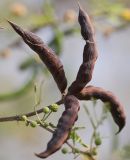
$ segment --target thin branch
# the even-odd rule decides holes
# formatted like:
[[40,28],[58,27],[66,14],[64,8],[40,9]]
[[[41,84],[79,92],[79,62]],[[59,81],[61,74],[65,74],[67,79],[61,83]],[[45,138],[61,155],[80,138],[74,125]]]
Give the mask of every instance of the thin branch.
[[87,114],[89,118],[92,125],[93,129],[96,129],[96,126],[92,117],[89,111],[85,105],[83,106],[85,110],[85,111]]
[[[43,109],[40,109],[33,112],[30,112],[25,114],[13,116],[7,117],[2,117],[0,118],[0,122],[4,122],[15,121],[23,121],[22,116],[24,115],[28,117],[31,117],[36,115],[36,112],[39,114],[43,112]],[[90,153],[86,151],[87,152],[79,150],[79,153],[89,156],[92,160],[94,160]],[[51,129],[44,126],[40,124],[41,125],[39,126],[43,128],[51,133],[55,132]],[[72,150],[76,150],[76,148],[72,146],[69,142],[66,142],[66,143]],[[55,103],[55,104],[59,105],[63,104],[63,99],[60,100]],[[50,105],[48,106],[46,106],[50,108],[52,106]]]
[[51,129],[46,127],[41,124],[40,123],[40,127],[41,127],[50,132],[50,133],[54,133],[55,132]]
[[74,147],[73,148],[73,144],[72,146],[67,140],[66,144],[73,150],[78,150],[80,154],[86,155],[92,159],[90,160],[95,160],[92,156],[90,152],[88,151],[83,151],[78,149]]
[[[36,115],[36,111],[38,114],[43,113],[43,108],[40,109],[32,112],[31,112],[19,115],[7,117],[0,117],[0,122],[4,122],[15,121],[22,121],[22,116],[24,115],[28,117],[31,117]],[[55,104],[59,105],[63,104],[63,99],[60,100],[55,103]],[[52,106],[50,105],[46,107],[50,108]]]

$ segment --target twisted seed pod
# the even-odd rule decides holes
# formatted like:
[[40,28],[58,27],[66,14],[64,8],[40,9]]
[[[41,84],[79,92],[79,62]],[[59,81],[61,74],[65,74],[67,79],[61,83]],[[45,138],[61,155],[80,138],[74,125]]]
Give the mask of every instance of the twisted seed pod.
[[62,144],[66,141],[69,135],[69,132],[72,127],[73,126],[75,121],[77,120],[78,112],[79,108],[80,108],[78,100],[75,96],[71,95],[69,95],[65,97],[65,101],[64,102],[65,106],[65,110],[62,115],[60,119],[59,120],[57,127],[57,128],[54,133],[49,143],[48,143],[46,151],[39,154],[37,154],[35,155],[41,158],[45,158],[49,156],[61,148]]
[[95,63],[96,60],[98,55],[94,38],[94,33],[92,25],[90,21],[89,17],[81,7],[79,5],[79,18],[78,16],[79,23],[81,27],[81,33],[83,37],[86,42],[86,44],[84,48],[83,55],[83,61],[79,69],[76,79],[71,85],[68,90],[70,93],[71,94],[80,92],[92,78],[92,75]]
[[65,90],[67,86],[67,82],[64,71],[63,66],[61,62],[58,57],[57,57],[52,49],[51,49],[46,45],[44,43],[38,36],[31,32],[23,30],[22,28],[17,25],[13,23],[8,21],[9,23],[13,28],[23,39],[26,44],[33,50],[37,53],[43,62],[44,62],[51,73],[53,77],[56,82],[58,87],[62,94]]
[[89,86],[87,87],[86,87],[79,93],[75,95],[79,100],[91,100],[93,98],[99,99],[104,102],[109,102],[110,106],[110,111],[115,122],[118,126],[119,127],[119,131],[116,133],[118,133],[122,130],[125,125],[126,119],[126,117],[123,105],[122,105],[114,94],[109,91],[107,91],[103,89],[98,87]]

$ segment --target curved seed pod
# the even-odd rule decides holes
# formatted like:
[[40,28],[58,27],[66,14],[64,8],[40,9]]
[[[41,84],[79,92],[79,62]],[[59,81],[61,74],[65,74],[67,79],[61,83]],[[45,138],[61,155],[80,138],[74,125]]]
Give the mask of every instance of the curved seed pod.
[[67,86],[67,82],[64,71],[63,66],[61,62],[58,57],[57,57],[52,49],[51,49],[46,45],[44,43],[39,37],[31,32],[23,30],[22,28],[17,25],[13,23],[8,21],[9,23],[13,28],[23,39],[26,44],[33,50],[37,53],[43,62],[44,62],[51,73],[53,77],[56,82],[58,87],[62,94],[64,92]]
[[57,127],[57,128],[54,133],[49,143],[48,143],[46,151],[39,154],[37,154],[35,155],[41,158],[45,158],[49,156],[61,148],[62,144],[64,144],[67,139],[69,135],[70,130],[74,124],[74,123],[77,119],[78,113],[79,108],[80,108],[78,100],[75,96],[71,95],[69,95],[65,97],[65,101],[64,102],[65,106],[65,110],[62,115],[60,119],[59,120]]
[[79,23],[81,27],[81,33],[83,37],[86,42],[86,44],[84,48],[83,55],[83,61],[79,69],[76,79],[71,85],[68,90],[69,90],[70,94],[76,93],[81,91],[92,78],[92,75],[95,63],[96,60],[98,55],[97,52],[96,46],[94,38],[94,33],[92,25],[90,21],[89,17],[81,7],[79,5],[79,18],[78,16]]
[[98,87],[97,87],[90,86],[86,87],[79,93],[75,95],[79,100],[91,100],[93,98],[99,99],[104,102],[109,102],[110,106],[110,111],[115,122],[119,127],[119,131],[116,133],[118,133],[122,130],[125,125],[126,119],[126,117],[123,105],[122,105],[114,94],[109,91],[107,91],[103,89]]

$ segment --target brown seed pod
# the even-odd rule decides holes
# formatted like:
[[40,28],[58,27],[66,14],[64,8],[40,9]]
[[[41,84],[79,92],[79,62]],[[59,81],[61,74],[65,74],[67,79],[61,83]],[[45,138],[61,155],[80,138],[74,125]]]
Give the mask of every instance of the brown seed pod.
[[38,36],[31,32],[23,30],[22,28],[15,24],[9,21],[8,21],[9,23],[13,28],[23,39],[26,44],[37,53],[43,62],[44,62],[51,73],[53,77],[56,82],[58,87],[62,94],[65,90],[67,86],[67,82],[63,67],[63,66],[61,62],[52,49],[51,49],[46,45],[44,43]]
[[110,111],[115,122],[119,127],[119,131],[116,133],[118,133],[122,130],[125,125],[126,119],[126,117],[123,105],[121,104],[117,98],[112,92],[104,90],[104,89],[97,87],[91,86],[87,86],[89,87],[85,87],[81,92],[76,94],[75,96],[80,100],[91,100],[93,98],[99,99],[104,102],[109,102],[110,106]]
[[79,5],[79,18],[78,16],[79,23],[81,27],[81,33],[83,37],[86,42],[86,44],[84,48],[83,55],[83,61],[79,69],[76,79],[71,85],[68,90],[70,94],[77,93],[81,91],[92,78],[92,75],[95,63],[96,60],[98,55],[96,46],[94,38],[94,33],[92,25],[90,21],[89,17],[81,7]]
[[77,119],[78,113],[79,108],[80,108],[78,100],[75,96],[71,95],[69,95],[65,97],[64,106],[65,104],[65,110],[62,115],[60,119],[59,120],[57,127],[57,128],[54,133],[49,143],[48,143],[46,151],[39,154],[37,154],[35,155],[41,158],[45,158],[49,156],[61,148],[62,144],[64,144],[67,139],[69,135],[69,133],[71,129],[74,124],[74,123]]

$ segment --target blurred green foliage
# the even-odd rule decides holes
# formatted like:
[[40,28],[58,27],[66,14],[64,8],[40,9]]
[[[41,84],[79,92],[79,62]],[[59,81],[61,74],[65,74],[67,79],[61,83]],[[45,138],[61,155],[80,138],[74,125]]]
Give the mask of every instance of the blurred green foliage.
[[95,1],[97,0],[91,0],[90,3],[90,12],[94,18],[95,17],[96,17],[107,22],[107,26],[106,24],[105,28],[99,29],[101,30],[105,33],[103,34],[107,36],[109,35],[113,32],[117,30],[122,29],[130,24],[130,1],[124,0],[125,1],[121,0],[101,0]]

